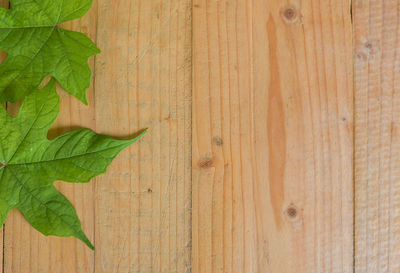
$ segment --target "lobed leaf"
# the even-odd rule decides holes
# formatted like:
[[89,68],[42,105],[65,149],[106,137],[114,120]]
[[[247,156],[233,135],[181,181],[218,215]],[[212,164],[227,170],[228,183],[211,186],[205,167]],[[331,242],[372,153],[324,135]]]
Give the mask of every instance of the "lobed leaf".
[[90,130],[82,129],[69,132],[51,140],[47,139],[47,133],[59,113],[59,98],[56,92],[56,83],[53,79],[48,85],[41,90],[35,91],[25,99],[17,117],[11,117],[4,108],[0,107],[0,159],[0,224],[3,223],[9,211],[13,209],[19,209],[31,225],[45,235],[72,236],[84,241],[90,248],[94,247],[83,232],[80,221],[71,203],[60,193],[53,186],[54,181],[61,180],[68,182],[88,182],[94,177],[105,172],[109,165],[119,152],[138,140],[145,132],[145,130],[130,140],[117,140],[107,136],[97,134]]

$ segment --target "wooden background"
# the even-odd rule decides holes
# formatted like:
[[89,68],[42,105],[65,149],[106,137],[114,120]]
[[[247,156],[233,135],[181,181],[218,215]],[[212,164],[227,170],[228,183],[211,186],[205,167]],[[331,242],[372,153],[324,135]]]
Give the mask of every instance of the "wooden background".
[[[60,273],[64,272],[127,273],[189,272],[200,273],[377,273],[400,272],[400,0],[280,0],[95,0],[90,13],[80,20],[67,23],[64,27],[86,33],[102,48],[102,53],[90,61],[94,74],[92,87],[89,91],[89,108],[59,89],[62,99],[61,114],[50,135],[54,136],[77,127],[89,127],[100,133],[125,136],[147,127],[151,130],[140,142],[121,154],[104,175],[85,185],[57,183],[57,187],[73,202],[83,223],[83,228],[97,248],[94,253],[76,239],[44,237],[29,226],[18,211],[11,214],[2,230],[2,273]],[[17,105],[6,105],[11,113],[17,110]],[[8,1],[0,0],[3,6],[8,7]]]

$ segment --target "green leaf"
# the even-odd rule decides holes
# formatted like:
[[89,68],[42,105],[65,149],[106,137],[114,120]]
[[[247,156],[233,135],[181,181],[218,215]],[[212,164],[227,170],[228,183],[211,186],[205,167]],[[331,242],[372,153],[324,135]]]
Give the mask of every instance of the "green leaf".
[[86,104],[86,90],[90,87],[91,73],[87,60],[100,52],[94,43],[83,34],[59,28],[58,25],[64,22],[81,17],[90,9],[93,0],[11,0],[11,10],[0,8],[0,49],[8,52],[8,57],[0,66],[0,102],[15,101],[23,98],[38,87],[46,77],[50,75],[56,79],[67,92],[73,95]]
[[93,249],[93,246],[83,232],[77,215],[71,203],[60,193],[53,186],[54,181],[61,180],[68,182],[88,182],[94,177],[105,172],[108,166],[120,151],[137,141],[146,131],[142,132],[130,140],[117,140],[107,136],[99,135],[90,130],[82,129],[69,132],[51,140],[47,140],[47,133],[59,113],[59,98],[56,92],[56,84],[53,79],[48,85],[41,90],[35,91],[24,100],[17,117],[11,117],[4,108],[0,106],[0,163],[0,224],[3,224],[8,212],[13,209],[19,209],[31,225],[45,235],[54,235],[66,237],[73,236],[80,239]]

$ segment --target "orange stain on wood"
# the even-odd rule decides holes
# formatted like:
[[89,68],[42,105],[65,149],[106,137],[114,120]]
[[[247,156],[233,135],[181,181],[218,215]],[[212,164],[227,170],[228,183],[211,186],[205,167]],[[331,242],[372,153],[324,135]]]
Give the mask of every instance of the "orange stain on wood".
[[269,177],[271,201],[274,213],[275,221],[278,228],[280,228],[282,223],[281,214],[284,198],[284,180],[286,156],[286,140],[285,121],[280,81],[279,66],[277,54],[277,36],[275,23],[271,14],[267,23],[267,28],[269,43],[270,73],[270,80],[268,102],[268,116],[267,120],[269,152]]

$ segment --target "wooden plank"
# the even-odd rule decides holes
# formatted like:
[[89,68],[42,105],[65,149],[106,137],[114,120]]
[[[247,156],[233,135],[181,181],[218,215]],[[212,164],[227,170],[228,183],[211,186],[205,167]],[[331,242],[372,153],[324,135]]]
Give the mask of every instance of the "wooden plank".
[[96,272],[189,272],[190,265],[191,151],[191,0],[122,0],[118,1],[98,0],[98,45],[104,51],[96,60],[95,104],[96,108],[96,127],[99,132],[124,137],[132,134],[143,128],[150,128],[149,132],[139,144],[133,146],[119,156],[106,175],[97,179],[96,188],[95,243],[97,248],[95,260]]
[[400,38],[399,17],[400,5],[398,1],[390,1],[358,0],[353,2],[354,20],[355,75],[355,245],[355,272],[363,273],[378,272],[400,272],[400,262],[398,258],[400,254],[400,185],[399,181],[400,171],[400,142],[399,138],[400,114]]
[[353,272],[353,197],[352,164],[353,133],[352,46],[350,8],[350,0],[328,1],[313,0],[283,1],[274,0],[220,1],[193,0],[193,161],[193,246],[192,267],[194,272]]
[[[13,211],[7,220],[5,228],[4,267],[5,272],[21,273],[64,272],[94,272],[94,253],[78,240],[70,238],[45,237],[30,226],[19,212]],[[89,88],[88,93],[89,108],[60,89],[59,93],[61,97],[60,115],[48,136],[52,138],[67,131],[81,127],[95,129],[95,117],[94,88]],[[83,228],[89,239],[93,241],[94,237],[94,186],[97,181],[93,180],[91,184],[78,184],[56,183],[57,187],[75,206],[82,222]],[[96,40],[97,5],[96,1],[91,11],[84,18],[65,24],[66,28],[82,32],[89,36],[92,40]],[[18,111],[19,103],[7,106],[11,113]],[[91,59],[90,64],[94,70],[94,59]]]

